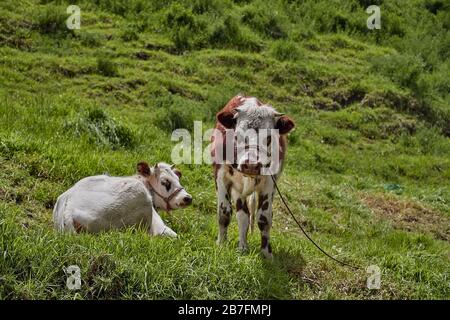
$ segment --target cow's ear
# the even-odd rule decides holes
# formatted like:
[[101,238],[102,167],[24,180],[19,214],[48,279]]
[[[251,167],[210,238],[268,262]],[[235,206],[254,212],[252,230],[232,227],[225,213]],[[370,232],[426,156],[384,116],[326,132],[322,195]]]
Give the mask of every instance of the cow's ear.
[[139,162],[137,165],[137,170],[139,174],[145,177],[149,176],[150,174],[150,168],[147,162]]
[[235,115],[233,112],[229,111],[221,111],[217,116],[217,121],[222,124],[225,128],[230,129],[235,128],[236,124],[236,120]]
[[275,126],[275,129],[278,129],[281,135],[289,133],[295,126],[295,125],[292,119],[287,116],[284,115],[279,118],[278,119]]
[[182,174],[178,169],[173,169],[173,172],[179,177],[177,178],[181,178]]

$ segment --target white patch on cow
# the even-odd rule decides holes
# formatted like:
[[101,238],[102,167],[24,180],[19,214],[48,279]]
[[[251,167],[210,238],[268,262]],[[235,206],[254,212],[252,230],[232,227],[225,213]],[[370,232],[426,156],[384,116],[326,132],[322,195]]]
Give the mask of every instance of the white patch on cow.
[[274,114],[276,114],[275,110],[272,106],[266,105],[258,106],[258,100],[255,98],[246,98],[244,102],[236,109],[238,112],[236,130],[240,130],[245,131],[249,129],[273,129],[275,125],[275,119]]
[[74,221],[83,227],[86,231],[95,233],[106,230],[123,228],[124,226],[137,225],[142,224],[150,229],[152,222],[152,216],[153,202],[150,193],[142,182],[135,178],[131,177],[111,177],[103,175],[85,178],[80,181],[58,198],[54,212],[54,219],[55,227],[61,231],[75,231]]

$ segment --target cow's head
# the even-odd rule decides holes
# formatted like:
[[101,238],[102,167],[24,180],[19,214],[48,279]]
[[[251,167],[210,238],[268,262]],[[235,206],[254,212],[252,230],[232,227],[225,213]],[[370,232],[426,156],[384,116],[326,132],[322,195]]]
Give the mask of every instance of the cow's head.
[[[290,132],[295,126],[293,121],[288,117],[278,112],[272,107],[268,105],[259,105],[256,98],[247,98],[242,105],[231,111],[223,111],[217,115],[217,119],[225,128],[234,130],[234,137],[233,141],[235,146],[235,161],[238,171],[250,176],[265,174],[273,174],[275,173],[264,169],[273,168],[274,162],[280,160],[279,156],[280,148],[280,135],[284,135]],[[227,145],[229,140],[227,138]]]
[[140,162],[137,166],[137,170],[140,175],[145,178],[146,181],[153,194],[153,200],[155,208],[159,208],[168,211],[179,208],[184,208],[192,203],[192,198],[180,184],[181,172],[172,166],[165,163],[159,163],[152,167],[151,167],[145,162]]

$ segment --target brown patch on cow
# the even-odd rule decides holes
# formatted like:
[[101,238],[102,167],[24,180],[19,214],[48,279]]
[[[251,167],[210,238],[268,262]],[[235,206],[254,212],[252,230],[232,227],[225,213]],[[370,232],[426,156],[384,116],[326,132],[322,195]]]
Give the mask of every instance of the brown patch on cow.
[[219,217],[219,225],[226,227],[230,224],[230,217],[221,214]]
[[287,116],[283,115],[285,116],[281,116],[277,121],[277,122],[274,128],[279,130],[280,135],[284,135],[290,132],[295,126],[295,125],[292,119]]
[[243,213],[249,214],[249,210],[247,204],[245,200],[244,201],[240,198],[239,198],[236,203],[236,210],[239,211],[241,210],[245,212]]
[[264,235],[261,238],[261,249],[265,249],[268,245],[268,237]]
[[263,194],[259,196],[258,203],[258,209],[261,209],[264,203],[265,202],[269,199],[269,195],[265,194]]
[[242,199],[239,198],[236,203],[236,210],[239,211],[243,209],[243,203]]
[[77,221],[75,220],[73,220],[73,225],[75,229],[76,232],[79,233],[80,233],[85,230],[84,226]]
[[217,114],[216,118],[218,123],[219,123],[224,127],[228,129],[234,129],[236,125],[235,112],[225,110]]
[[265,215],[260,215],[258,222],[258,226],[261,231],[265,230],[268,226],[268,221],[267,217],[263,216]]
[[436,238],[447,241],[450,241],[450,220],[437,212],[418,203],[408,199],[401,199],[392,195],[378,194],[363,194],[361,197],[362,202],[374,213],[379,217],[383,219],[387,219],[393,222],[394,227],[408,231],[431,232]]
[[232,209],[227,206],[223,205],[225,204],[223,203],[220,204],[219,220],[219,224],[225,227],[226,227],[230,224]]
[[140,175],[145,176],[149,176],[150,174],[150,170],[149,166],[147,162],[142,161],[137,164],[137,170]]
[[228,171],[231,176],[235,175],[234,174],[234,170],[232,166],[228,166]]
[[243,209],[244,212],[248,215],[249,214],[249,210],[247,204],[247,202],[244,202]]
[[268,238],[266,235],[262,235],[261,240],[261,249],[266,249],[267,247],[268,252],[271,253],[272,253],[272,248]]

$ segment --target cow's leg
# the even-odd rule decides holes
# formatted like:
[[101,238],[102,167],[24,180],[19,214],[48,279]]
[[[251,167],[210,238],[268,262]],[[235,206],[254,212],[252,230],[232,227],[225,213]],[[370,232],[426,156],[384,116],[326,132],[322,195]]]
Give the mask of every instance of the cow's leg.
[[247,199],[247,203],[249,211],[250,223],[250,231],[252,234],[254,230],[254,226],[256,211],[257,207],[256,200],[256,192],[253,192]]
[[259,194],[258,204],[257,219],[258,226],[261,232],[261,251],[265,258],[272,258],[272,251],[270,243],[270,231],[272,223],[272,209],[273,193],[273,189],[269,192],[263,192]]
[[239,237],[239,244],[238,248],[243,251],[247,250],[247,235],[250,221],[249,210],[245,198],[238,198],[236,202],[236,211],[237,211],[236,215],[238,223]]
[[74,209],[71,215],[71,219],[65,219],[65,229],[70,231],[73,232],[80,233],[88,230],[87,226],[89,225],[89,214],[86,212],[82,210],[78,209]]
[[223,177],[223,174],[220,174],[223,170],[223,166],[219,171],[216,182],[217,184],[217,200],[218,198],[217,206],[218,216],[219,230],[217,242],[218,244],[222,244],[227,238],[227,230],[231,220],[232,208],[230,200],[230,196],[229,191]]
[[148,232],[152,235],[160,235],[167,236],[175,238],[177,237],[177,235],[172,229],[165,225],[165,224],[160,216],[154,208],[152,208],[152,219],[151,226]]

